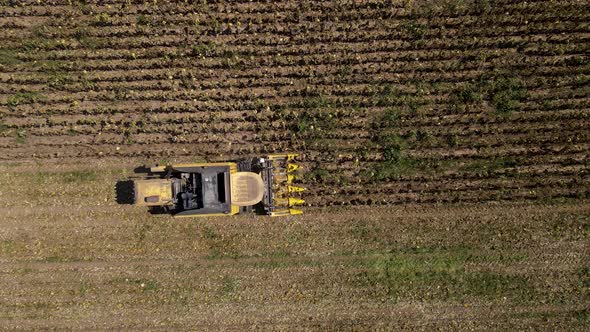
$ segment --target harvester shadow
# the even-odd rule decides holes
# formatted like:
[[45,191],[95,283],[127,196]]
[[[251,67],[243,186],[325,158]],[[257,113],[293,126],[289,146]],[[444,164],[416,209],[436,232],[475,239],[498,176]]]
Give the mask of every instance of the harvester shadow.
[[[134,204],[134,185],[133,180],[118,180],[115,187],[116,193],[116,200],[118,204]],[[150,175],[151,173],[149,167],[143,166],[135,167],[133,171],[135,174]]]
[[170,212],[166,207],[158,206],[151,206],[149,207],[148,208],[148,212],[153,215],[160,215],[164,214],[169,215],[170,213]]
[[134,192],[133,181],[129,180],[121,180],[116,182],[116,200],[118,204],[134,204]]
[[134,169],[134,173],[137,174],[150,174],[151,172],[151,171],[150,167],[144,166],[140,166],[135,168]]

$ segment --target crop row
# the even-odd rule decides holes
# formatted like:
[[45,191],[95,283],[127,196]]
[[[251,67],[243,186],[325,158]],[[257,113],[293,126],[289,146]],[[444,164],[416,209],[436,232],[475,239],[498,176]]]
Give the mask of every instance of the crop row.
[[[211,113],[197,116],[179,113],[159,116],[131,116],[127,114],[116,117],[111,116],[93,117],[72,117],[68,116],[54,117],[4,118],[4,129],[27,130],[31,135],[42,136],[62,135],[67,133],[71,136],[80,134],[89,135],[100,133],[120,133],[128,130],[135,134],[148,134],[152,133],[171,134],[212,133],[250,132],[259,133],[264,131],[297,130],[292,128],[304,121],[317,127],[299,135],[314,137],[319,135],[327,139],[348,139],[352,137],[367,138],[372,136],[371,129],[379,129],[377,111],[371,116],[357,118],[350,116],[354,113],[323,113],[305,113],[305,118],[294,113],[280,117],[276,115],[244,116],[239,114],[229,117],[223,113]],[[417,132],[423,133],[429,138],[453,136],[457,138],[468,138],[473,136],[508,135],[548,134],[554,131],[564,130],[584,132],[586,120],[590,115],[590,110],[570,110],[559,113],[536,112],[537,114],[522,114],[509,117],[480,117],[472,119],[463,115],[448,117],[418,117],[411,120],[400,117],[396,119],[395,128],[398,135],[405,137]],[[291,134],[287,132],[279,136],[283,139],[289,139]],[[346,131],[340,131],[336,128],[346,128]]]
[[[15,117],[46,116],[54,114],[85,114],[144,113],[148,114],[155,113],[185,112],[190,113],[213,112],[254,111],[263,107],[270,107],[274,110],[302,111],[316,109],[324,109],[329,112],[344,108],[359,109],[381,107],[396,107],[406,110],[409,105],[419,114],[446,115],[456,113],[451,107],[457,102],[447,95],[435,96],[423,96],[419,94],[409,94],[399,93],[394,90],[385,94],[377,92],[366,96],[358,95],[346,90],[340,96],[326,95],[286,97],[277,92],[273,94],[256,94],[254,89],[252,95],[239,94],[235,95],[214,94],[185,91],[169,92],[160,90],[153,93],[143,91],[129,92],[115,90],[104,94],[81,93],[63,97],[56,94],[44,95],[20,93],[6,97],[5,103],[12,108],[2,112],[6,116]],[[581,109],[589,107],[584,88],[563,91],[565,92],[539,90],[539,94],[532,90],[529,97],[521,103],[516,104],[517,108],[525,112],[544,110],[548,112],[569,109]],[[142,107],[138,105],[120,105],[124,101],[129,104],[134,101],[151,102],[161,102],[157,107],[151,107],[147,103]]]
[[[82,143],[79,137],[74,145],[55,144],[55,138],[35,141],[36,145],[24,144],[9,138],[0,138],[4,159],[18,159],[34,157],[46,151],[51,155],[58,152],[63,158],[98,157],[95,151],[102,151],[107,155],[140,155],[155,156],[164,155],[189,156],[197,151],[202,156],[209,154],[214,156],[220,153],[229,156],[238,156],[243,153],[249,154],[271,152],[278,148],[301,149],[301,143],[295,140],[256,140],[248,141],[249,137],[235,134],[227,138],[222,135],[201,138],[197,137],[191,142],[174,142],[137,144],[133,142],[129,143],[124,135],[117,136],[105,135],[106,145],[101,136],[89,138]],[[518,142],[514,140],[493,146],[483,143],[481,147],[468,146],[459,148],[439,147],[424,149],[409,149],[403,152],[407,157],[417,160],[435,160],[440,162],[464,158],[469,158],[484,161],[492,161],[498,158],[516,158],[557,155],[565,153],[577,153],[588,146],[590,142],[587,134],[580,134],[584,138],[572,141],[565,135],[548,138],[536,138]],[[332,164],[336,162],[335,156],[340,156],[345,160],[351,158],[366,161],[383,162],[382,153],[373,145],[363,144],[363,140],[352,141],[348,140],[338,146],[334,145],[326,146],[321,150],[304,148],[306,161]],[[121,150],[115,149],[118,145]],[[90,153],[85,155],[84,150]],[[93,150],[88,150],[89,145]]]
[[[442,61],[442,65],[431,68],[429,64],[436,66],[434,61],[426,61],[424,66],[413,68],[403,63],[365,63],[344,68],[333,66],[305,66],[281,67],[247,68],[218,71],[204,70],[200,72],[190,71],[181,68],[175,69],[130,70],[122,71],[87,73],[51,72],[45,75],[24,75],[19,76],[0,74],[0,80],[8,86],[17,85],[47,84],[61,80],[57,87],[66,87],[70,84],[83,84],[75,89],[82,91],[93,89],[101,82],[117,83],[122,82],[151,82],[153,87],[154,81],[174,81],[180,85],[175,88],[192,89],[218,89],[231,86],[232,81],[243,86],[246,82],[254,87],[279,86],[292,85],[298,80],[313,80],[306,85],[363,84],[376,84],[379,80],[363,78],[359,73],[380,75],[381,82],[401,84],[421,81],[425,83],[462,82],[477,79],[485,69],[502,68],[502,61],[495,64],[486,64],[451,62]],[[557,76],[580,75],[588,75],[590,71],[583,61],[577,67],[572,60],[565,60],[560,64],[550,60],[546,65],[530,69],[531,63],[518,63],[506,64],[506,69],[527,72],[527,80],[532,81],[537,78],[549,78]],[[222,81],[225,77],[229,78],[229,83]],[[160,86],[151,89],[162,89]],[[253,81],[261,79],[260,83]],[[273,83],[264,82],[269,80]],[[346,69],[346,73],[341,72]]]
[[[175,2],[171,3],[161,2],[157,4],[145,2],[134,3],[130,8],[119,2],[113,2],[101,1],[99,7],[91,4],[85,5],[73,6],[69,3],[58,3],[50,0],[45,6],[26,6],[19,7],[1,6],[2,17],[69,16],[91,15],[95,13],[104,13],[112,17],[131,15],[152,15],[157,14],[170,19],[202,13],[208,13],[215,16],[223,23],[231,22],[237,15],[241,17],[251,14],[262,16],[278,17],[286,20],[291,17],[329,20],[337,15],[341,19],[366,17],[367,12],[378,10],[374,18],[405,17],[415,19],[422,17],[437,18],[444,18],[449,20],[471,16],[507,16],[513,13],[523,13],[534,14],[552,12],[560,14],[578,12],[584,4],[565,1],[531,1],[515,3],[511,1],[494,1],[494,6],[483,6],[487,8],[475,6],[458,7],[448,10],[442,6],[427,5],[410,8],[381,1],[343,2],[329,2],[301,1],[295,3],[291,1],[274,2],[234,1],[230,4],[210,1],[205,5],[201,3],[191,1],[189,5]],[[273,22],[269,17],[266,22]],[[26,1],[20,3],[26,5]]]
[[[385,72],[393,70],[397,72],[410,71],[449,71],[473,69],[505,65],[509,60],[511,66],[530,65],[531,61],[537,66],[549,65],[554,67],[561,66],[581,65],[588,61],[582,56],[575,55],[567,56],[520,56],[511,49],[498,50],[485,48],[459,53],[452,51],[443,51],[424,54],[416,51],[398,52],[370,50],[366,52],[350,54],[350,52],[330,52],[330,56],[316,54],[274,57],[270,56],[250,57],[242,58],[232,52],[228,55],[195,60],[195,56],[188,54],[184,56],[175,55],[170,58],[166,55],[145,59],[133,59],[127,54],[125,59],[110,60],[102,59],[81,59],[74,61],[73,55],[67,61],[38,59],[35,65],[23,63],[5,68],[2,76],[5,77],[9,74],[34,75],[48,70],[73,76],[84,75],[86,79],[95,82],[97,78],[120,71],[141,70],[160,70],[164,69],[177,75],[182,74],[197,78],[201,78],[200,72],[210,70],[222,70],[228,74],[237,71],[257,69],[264,67],[275,67],[281,71],[292,72],[304,67],[315,66],[315,67],[330,66],[337,70],[336,76],[351,76],[362,72],[364,67],[373,65],[383,67]],[[185,70],[190,62],[190,70]],[[75,61],[84,61],[78,65]]]
[[[382,150],[381,146],[372,141],[372,135],[366,135],[363,130],[344,133],[331,133],[318,140],[308,138],[294,139],[292,134],[281,134],[243,130],[238,132],[229,127],[203,135],[181,128],[171,126],[147,133],[138,133],[122,128],[109,130],[108,127],[99,131],[91,129],[92,134],[79,134],[74,130],[63,130],[63,134],[49,131],[49,135],[38,135],[39,131],[17,131],[16,134],[26,137],[28,143],[39,148],[48,147],[78,146],[85,144],[117,146],[123,144],[132,144],[140,148],[149,149],[149,145],[167,143],[196,144],[228,144],[245,145],[261,143],[269,144],[280,143],[302,146],[315,151],[337,154],[349,152],[362,155],[373,152],[378,154],[373,157],[366,155],[362,159],[370,158],[379,161],[383,160],[380,154]],[[505,134],[471,135],[459,135],[451,133],[434,134],[420,130],[427,138],[417,139],[415,135],[401,143],[410,146],[404,153],[410,157],[435,156],[440,155],[442,148],[451,151],[460,151],[464,154],[476,155],[482,149],[515,149],[555,143],[578,144],[590,142],[590,135],[581,128],[566,128],[560,131],[556,128],[513,134],[507,138]],[[18,149],[15,145],[15,137],[0,137],[0,147]],[[40,134],[47,134],[44,129]],[[410,132],[413,136],[416,132]]]
[[[412,63],[402,62],[380,63],[365,63],[345,67],[330,65],[307,66],[307,65],[248,68],[227,68],[223,70],[204,69],[200,71],[186,70],[179,64],[177,68],[154,69],[146,70],[105,71],[93,73],[66,72],[60,71],[43,75],[35,74],[23,74],[19,76],[0,74],[0,79],[6,86],[19,85],[48,84],[57,80],[63,81],[58,87],[66,87],[72,84],[87,84],[72,89],[92,89],[102,82],[116,83],[121,82],[152,83],[152,87],[158,81],[174,81],[182,85],[176,88],[218,89],[225,87],[232,87],[231,83],[241,84],[242,88],[247,83],[251,86],[280,86],[291,85],[298,80],[309,80],[308,85],[337,84],[378,84],[379,80],[371,79],[364,75],[377,74],[382,82],[400,84],[421,81],[425,83],[459,82],[473,80],[480,76],[484,69],[492,69],[494,64],[463,63],[455,61],[442,61],[439,65],[434,61],[427,61],[421,66],[419,60]],[[590,72],[583,59],[578,63],[576,58],[568,58],[559,64],[551,60],[542,66],[531,68],[531,63],[516,61],[510,64],[508,59],[496,62],[494,66],[518,71],[527,72],[528,80],[572,75],[588,75]],[[222,81],[228,77],[229,83]],[[259,84],[256,80],[263,80]]]
[[365,195],[369,197],[376,192],[387,195],[419,193],[420,195],[431,194],[447,191],[459,192],[463,191],[482,190],[480,191],[522,189],[533,189],[544,186],[551,186],[555,188],[573,188],[586,184],[590,181],[589,170],[586,169],[577,173],[582,175],[579,177],[572,177],[571,174],[529,174],[525,177],[515,178],[501,178],[501,177],[485,179],[459,179],[462,181],[451,181],[443,179],[424,181],[396,181],[391,183],[395,185],[383,184],[372,188],[363,184],[350,184],[339,189],[331,189],[319,187],[319,189],[311,188],[309,194],[311,196],[350,196],[352,197]]
[[414,203],[427,204],[450,203],[478,203],[504,201],[520,201],[524,200],[539,201],[555,199],[587,198],[590,192],[583,187],[557,189],[547,185],[541,185],[533,189],[506,189],[482,191],[480,190],[475,190],[459,192],[450,191],[421,195],[417,193],[392,195],[387,195],[374,193],[369,197],[365,196],[325,197],[316,196],[311,199],[307,198],[308,203],[313,206],[364,205],[390,205]]
[[563,30],[552,32],[533,32],[527,36],[517,32],[490,36],[444,36],[434,39],[418,39],[414,36],[400,37],[400,32],[378,29],[371,31],[365,31],[361,30],[356,33],[338,32],[316,36],[301,36],[288,38],[267,33],[255,34],[241,34],[222,36],[201,37],[197,40],[188,36],[166,35],[155,37],[148,37],[144,35],[140,37],[92,39],[94,45],[70,39],[63,39],[55,40],[41,35],[27,41],[8,43],[4,47],[11,49],[19,49],[60,50],[82,50],[90,46],[86,51],[91,51],[98,46],[104,50],[108,49],[112,52],[137,48],[175,47],[179,49],[191,45],[209,45],[213,43],[231,47],[248,46],[253,52],[260,47],[283,48],[302,48],[319,43],[326,44],[338,43],[351,44],[371,44],[382,40],[390,47],[400,51],[418,49],[426,51],[442,49],[454,49],[465,50],[492,45],[499,48],[528,46],[532,37],[551,44],[570,43],[575,40],[582,42],[588,39],[588,26],[582,23],[579,27],[565,26]]
[[[234,58],[256,62],[256,58],[271,57],[277,64],[288,65],[291,57],[297,57],[309,64],[323,63],[319,61],[334,61],[341,58],[346,65],[346,56],[352,52],[361,56],[366,53],[373,54],[377,53],[388,54],[388,59],[406,61],[414,59],[433,60],[439,57],[444,61],[458,57],[475,60],[483,56],[491,59],[508,52],[514,52],[513,48],[523,48],[522,52],[530,56],[536,52],[542,54],[559,51],[560,55],[574,53],[578,48],[575,35],[554,35],[548,40],[545,35],[534,37],[522,38],[508,42],[493,37],[486,40],[478,39],[477,44],[473,40],[451,41],[445,44],[435,41],[439,47],[431,44],[416,48],[411,43],[389,40],[373,40],[369,43],[353,42],[311,43],[307,45],[285,45],[280,48],[275,46],[231,45],[215,42],[188,43],[184,41],[176,45],[165,46],[157,45],[152,47],[144,45],[136,48],[126,44],[125,48],[118,50],[104,46],[95,50],[65,50],[27,52],[15,50],[13,63],[18,67],[19,61],[65,61],[63,69],[67,69],[67,64],[71,64],[92,60],[106,61],[111,60],[123,60],[131,65],[136,60],[165,60],[169,63],[192,57],[200,59],[194,64],[201,67],[211,61],[213,57]],[[319,56],[329,49],[330,56]],[[584,46],[583,42],[578,46],[582,51]]]
[[[431,19],[425,24],[414,21],[381,20],[377,26],[374,21],[366,16],[351,21],[341,20],[334,22],[315,24],[308,22],[282,22],[274,20],[271,24],[267,22],[257,22],[255,18],[240,17],[242,24],[237,21],[225,28],[214,28],[218,22],[200,22],[203,18],[193,18],[178,22],[170,22],[163,18],[149,18],[155,22],[162,21],[179,25],[166,27],[140,25],[135,27],[125,26],[87,27],[81,31],[79,20],[71,29],[63,28],[68,22],[56,22],[54,26],[44,24],[39,37],[48,36],[57,39],[82,41],[89,38],[102,40],[134,38],[150,35],[167,38],[176,37],[189,38],[192,42],[197,36],[199,40],[221,37],[231,44],[231,36],[251,39],[257,35],[272,36],[295,42],[300,38],[308,38],[312,34],[321,34],[323,39],[327,36],[373,34],[391,30],[391,36],[403,41],[438,37],[449,38],[484,37],[546,34],[558,34],[562,32],[587,32],[589,28],[586,15],[548,17],[544,15],[526,15],[527,24],[522,24],[522,13],[514,17],[509,16],[493,17],[477,17],[465,18],[458,22],[454,22],[447,19]],[[20,42],[22,38],[22,28],[6,28],[1,35],[8,42]],[[220,36],[215,29],[223,31]],[[496,26],[496,29],[489,29],[489,26]],[[195,24],[196,19],[200,24]]]

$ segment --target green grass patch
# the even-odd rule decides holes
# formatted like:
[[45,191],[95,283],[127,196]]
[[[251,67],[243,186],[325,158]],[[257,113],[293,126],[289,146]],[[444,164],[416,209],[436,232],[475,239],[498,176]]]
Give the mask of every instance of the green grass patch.
[[554,237],[558,238],[579,239],[590,238],[590,215],[582,213],[574,215],[575,214],[561,213],[558,218],[555,218],[552,223],[551,229],[551,233]]
[[284,249],[280,249],[267,253],[265,253],[261,256],[265,257],[274,258],[280,259],[281,258],[286,258],[291,256],[290,252]]
[[18,106],[24,104],[29,104],[34,103],[43,99],[43,96],[38,92],[34,91],[31,91],[27,92],[18,92],[8,97],[7,101],[7,105],[13,107]]
[[377,92],[374,97],[374,105],[382,107],[383,106],[389,106],[393,104],[398,104],[398,97],[402,94],[399,90],[394,87],[390,85],[386,85],[380,88],[379,88]]
[[16,131],[15,143],[18,144],[25,144],[27,140],[27,131],[23,129],[21,129]]
[[149,25],[150,21],[148,17],[145,15],[141,15],[143,14],[139,15],[138,15],[136,19],[136,24],[139,25]]
[[80,41],[89,36],[89,32],[87,28],[85,27],[77,27],[72,36],[78,41]]
[[108,40],[102,39],[98,37],[83,37],[79,39],[80,44],[86,48],[91,49],[96,49],[108,47],[109,43],[108,44]]
[[208,226],[205,225],[202,230],[202,237],[203,239],[214,240],[220,238],[220,235],[216,233],[213,229]]
[[104,12],[102,13],[96,14],[93,18],[93,19],[90,23],[91,25],[98,26],[106,26],[111,24],[111,17],[108,13]]
[[502,169],[516,166],[519,162],[513,157],[501,157],[490,160],[486,159],[476,160],[464,165],[459,167],[459,170],[469,172],[480,174],[489,174]]
[[57,72],[59,72],[70,69],[70,67],[67,62],[64,62],[52,60],[41,60],[35,64],[36,67],[39,71],[52,73]]
[[403,150],[406,148],[406,143],[404,139],[398,135],[390,132],[378,135],[377,142],[381,148],[383,160],[375,165],[373,168],[371,176],[377,180],[384,180],[398,177],[404,175],[410,174],[418,170],[420,166],[420,163],[414,159],[406,155]]
[[370,177],[376,180],[380,181],[387,180],[399,177],[405,175],[411,174],[418,171],[421,166],[419,162],[411,158],[401,156],[395,160],[388,161],[390,160],[383,161],[375,165],[370,173]]
[[255,262],[251,265],[256,268],[267,269],[275,269],[291,267],[292,266],[296,265],[298,264],[290,261],[279,259],[270,259],[272,260]]
[[65,262],[69,261],[67,258],[53,255],[54,256],[49,256],[42,258],[42,261],[45,262]]
[[2,121],[0,118],[0,135],[5,134],[3,133],[8,133],[10,131],[10,127],[3,122]]
[[517,101],[521,101],[527,97],[528,93],[524,84],[521,80],[515,77],[501,76],[491,81],[489,97],[497,112],[503,114],[507,114],[511,112],[515,109],[515,105]]
[[440,249],[432,248],[396,251],[377,258],[364,258],[357,262],[364,271],[358,275],[357,285],[375,289],[378,296],[385,295],[394,301],[403,299],[426,300],[449,300],[463,298],[472,296],[493,299],[508,297],[524,301],[530,299],[537,293],[526,278],[517,275],[501,274],[490,271],[467,271],[466,263],[488,259],[471,248],[461,246],[456,248]]
[[141,279],[119,278],[115,278],[117,279],[111,280],[110,284],[114,285],[121,284],[125,284],[132,285],[139,288],[141,292],[145,293],[157,291],[159,289],[159,285],[156,280],[148,279]]
[[310,109],[305,111],[295,118],[290,127],[290,131],[294,137],[303,139],[307,145],[320,144],[325,146],[329,146],[334,143],[330,141],[330,134],[337,130],[337,122],[335,116],[328,110]]
[[92,291],[95,287],[93,284],[87,281],[82,281],[79,286],[77,291],[77,295],[82,296],[84,296]]
[[148,292],[157,290],[158,288],[158,284],[156,281],[152,280],[147,280],[140,284],[140,287],[142,287],[142,291],[144,292]]
[[544,311],[540,312],[534,311],[528,311],[511,314],[510,318],[515,319],[538,320],[546,323],[552,321],[566,321],[570,323],[570,328],[575,327],[587,327],[590,323],[590,309],[580,309],[578,310],[568,310]]
[[351,74],[352,70],[352,67],[349,65],[343,65],[338,69],[337,74],[340,78],[342,78],[346,77]]
[[203,56],[212,56],[215,51],[216,46],[213,42],[209,42],[207,43],[203,43],[195,45],[193,45],[191,49],[192,51],[192,55]]
[[310,259],[306,259],[302,260],[302,259],[293,260],[282,258],[273,258],[267,261],[258,261],[251,264],[252,267],[264,269],[275,269],[295,267],[316,267],[323,266],[321,262]]
[[72,69],[72,64],[67,62],[62,62],[50,60],[44,60],[37,63],[37,67],[40,73],[46,75],[47,79],[47,85],[52,88],[58,89],[62,89],[66,84],[72,83],[76,80],[70,75],[69,71]]
[[475,10],[479,15],[485,14],[492,10],[493,6],[490,0],[475,0],[470,4],[471,8]]
[[9,66],[13,66],[22,63],[18,56],[18,51],[13,49],[0,49],[0,65]]
[[240,254],[236,248],[232,237],[225,237],[221,235],[209,226],[205,225],[201,231],[201,238],[205,243],[209,249],[209,254],[205,257],[208,259],[216,259],[231,258],[236,259],[240,258]]
[[316,96],[311,96],[307,97],[300,102],[299,106],[305,109],[306,109],[329,108],[335,106],[333,101],[331,100],[327,97],[324,95],[320,94]]
[[481,102],[483,99],[482,91],[477,84],[470,83],[457,89],[455,92],[455,97],[458,102],[465,104],[472,104],[477,102]]
[[306,183],[325,183],[338,182],[341,176],[333,171],[328,170],[324,168],[320,165],[316,165],[309,171],[302,174],[302,178],[304,179]]
[[577,323],[583,324],[585,325],[590,324],[590,309],[581,309],[583,310],[578,310],[573,312],[573,316]]
[[296,121],[291,127],[291,131],[296,137],[300,137],[302,136],[311,130],[312,126],[312,119],[310,115],[306,112],[305,112],[299,116],[296,120]]
[[409,156],[404,152],[408,144],[406,138],[401,136],[398,132],[397,125],[399,118],[399,111],[394,108],[387,108],[373,122],[372,127],[374,131],[372,142],[380,148],[383,158],[380,162],[376,163],[371,169],[361,173],[363,177],[379,181],[386,180],[413,173],[424,169],[424,165],[420,162]]
[[557,311],[543,312],[529,311],[525,311],[523,312],[519,312],[508,315],[512,318],[521,319],[536,319],[544,321],[548,321],[554,319],[559,318],[564,316],[564,312]]
[[381,107],[400,107],[408,110],[413,113],[416,112],[419,105],[419,101],[421,100],[421,92],[418,91],[414,94],[409,93],[400,91],[399,89],[392,85],[383,85],[375,88],[372,103],[374,106]]
[[509,114],[516,109],[517,102],[527,99],[528,91],[523,81],[517,76],[510,74],[482,74],[475,82],[468,83],[456,89],[451,95],[452,104],[456,108],[466,105],[473,105],[486,101],[493,105],[497,113],[501,115],[505,115]]
[[400,112],[398,109],[394,108],[386,108],[382,113],[373,123],[373,127],[376,128],[391,128],[396,126],[399,120],[400,116]]
[[31,34],[27,37],[22,40],[20,49],[27,52],[32,52],[41,49],[51,49],[55,48],[61,44],[49,35],[49,28],[45,26],[41,25],[33,28]]
[[141,245],[143,243],[154,226],[153,223],[145,222],[137,224],[137,245]]
[[424,24],[419,23],[415,21],[409,21],[402,24],[401,27],[405,33],[406,33],[414,39],[423,39],[424,37],[428,32],[428,27]]
[[582,286],[586,288],[586,292],[590,294],[590,263],[586,263],[587,265],[582,267],[577,270],[576,274],[579,279]]
[[18,268],[20,269],[12,270],[16,273],[23,276],[26,275],[30,274],[34,272],[38,272],[39,271],[31,268]]
[[31,173],[30,174],[35,182],[44,184],[51,183],[57,183],[61,182],[66,183],[83,183],[90,182],[98,180],[98,172],[91,170],[74,170],[76,171],[60,172],[54,172],[42,171]]
[[330,171],[320,167],[316,167],[311,170],[311,171],[304,174],[303,177],[306,180],[310,182],[324,182],[328,179],[330,178]]
[[406,148],[406,141],[399,135],[393,130],[383,130],[375,136],[374,140],[381,148],[383,156],[385,162],[390,163],[396,163],[402,161],[402,150]]
[[231,298],[236,295],[236,294],[239,290],[240,283],[238,279],[230,275],[224,275],[221,281],[221,284],[219,288],[219,293],[222,298],[227,298],[225,299]]
[[63,177],[63,181],[67,183],[72,183],[89,182],[97,180],[97,174],[95,171],[87,170],[79,170],[81,171],[77,171],[65,172],[61,174]]
[[349,231],[352,236],[360,240],[364,243],[381,243],[387,240],[380,236],[381,232],[380,228],[373,225],[369,224],[363,220],[356,220],[352,226]]
[[5,255],[12,253],[14,249],[14,241],[10,240],[4,240],[0,241],[0,254]]

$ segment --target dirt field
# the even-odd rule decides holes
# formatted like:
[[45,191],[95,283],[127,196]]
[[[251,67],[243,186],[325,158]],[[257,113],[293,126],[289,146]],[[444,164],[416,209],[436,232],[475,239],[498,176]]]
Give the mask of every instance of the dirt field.
[[306,215],[275,219],[248,215],[231,218],[184,219],[148,215],[143,208],[116,204],[113,183],[126,176],[125,170],[99,163],[100,173],[81,168],[75,171],[2,168],[2,201],[0,237],[0,318],[2,329],[163,329],[270,329],[357,330],[362,329],[523,330],[585,330],[589,324],[590,274],[590,204],[585,200],[548,204],[528,203],[425,205],[408,204],[390,207],[307,208]]
[[0,6],[1,47],[0,86],[1,117],[0,152],[1,160],[84,160],[137,157],[154,163],[160,161],[221,160],[276,151],[300,151],[308,171],[303,181],[310,188],[309,201],[315,205],[365,205],[407,202],[474,202],[504,200],[528,200],[588,196],[589,102],[588,96],[590,16],[585,1],[475,1],[456,1],[385,5],[379,2],[234,2],[188,3],[150,2],[128,6],[105,0],[100,7],[91,2],[41,1],[28,6]]
[[[590,59],[590,14],[587,1],[442,0],[438,1],[99,1],[0,1],[0,329],[225,329],[398,330],[491,330],[586,330],[590,322]],[[244,215],[234,219],[177,220],[123,204],[116,184],[133,176],[133,168],[156,163],[227,160],[278,152],[299,152],[303,169],[297,182],[305,188],[306,215],[280,220]]]

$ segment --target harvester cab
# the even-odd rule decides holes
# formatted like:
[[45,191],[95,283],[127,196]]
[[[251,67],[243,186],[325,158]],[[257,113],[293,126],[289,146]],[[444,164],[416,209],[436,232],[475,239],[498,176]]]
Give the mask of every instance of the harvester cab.
[[304,203],[300,196],[304,189],[293,184],[299,166],[295,162],[296,154],[274,154],[263,157],[251,158],[234,162],[182,164],[151,167],[149,178],[134,180],[134,201],[136,205],[146,206],[172,213],[175,216],[198,216],[231,215],[254,210],[258,213],[273,216],[279,216],[301,214],[301,210],[293,208]]

